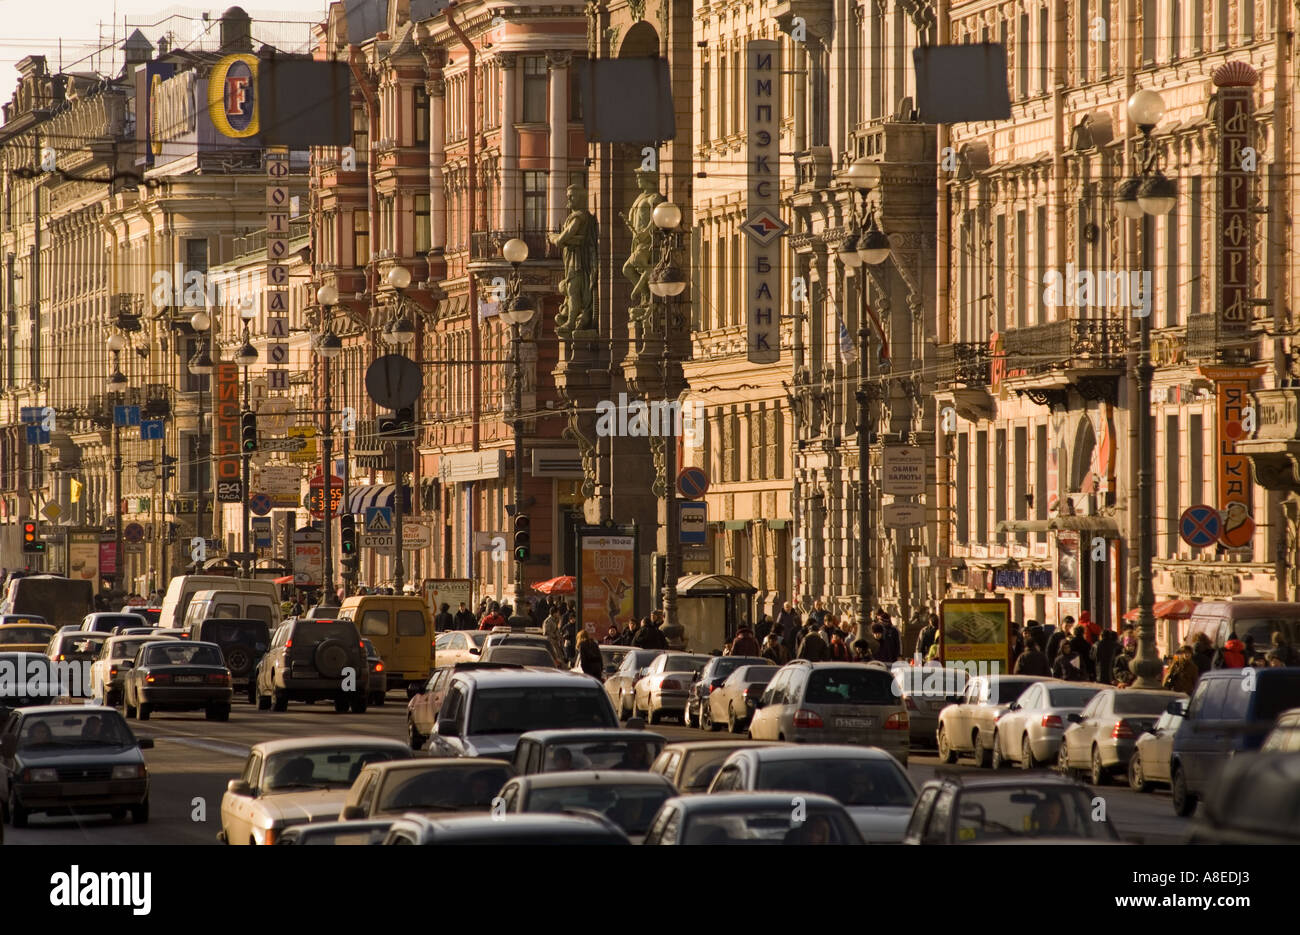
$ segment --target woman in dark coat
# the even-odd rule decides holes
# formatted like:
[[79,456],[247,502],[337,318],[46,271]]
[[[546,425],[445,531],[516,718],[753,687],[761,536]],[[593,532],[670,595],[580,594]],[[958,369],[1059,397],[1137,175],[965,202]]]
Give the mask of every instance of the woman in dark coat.
[[603,658],[597,642],[584,628],[577,634],[577,646],[578,656],[583,673],[593,677],[599,680],[603,680]]

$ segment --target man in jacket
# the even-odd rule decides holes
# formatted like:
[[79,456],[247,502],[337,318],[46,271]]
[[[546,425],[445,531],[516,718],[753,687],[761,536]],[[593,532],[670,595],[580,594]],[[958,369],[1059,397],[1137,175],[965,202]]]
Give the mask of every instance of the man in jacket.
[[1112,684],[1114,663],[1119,647],[1117,636],[1114,630],[1106,629],[1101,634],[1100,638],[1093,646],[1091,652],[1095,680],[1108,684]]
[[450,612],[449,603],[442,603],[440,606],[440,611],[435,617],[434,624],[436,632],[439,632],[452,629],[454,625],[454,619]]
[[937,641],[939,634],[939,617],[935,614],[931,613],[927,624],[920,632],[915,650],[915,654],[920,656],[923,660],[927,658],[930,648]]
[[1213,667],[1214,655],[1212,645],[1208,636],[1203,633],[1197,633],[1193,641],[1193,661],[1197,668],[1198,678]]
[[802,640],[799,645],[796,658],[815,662],[826,661],[830,660],[830,650],[828,644],[819,634],[817,630],[810,621],[809,625]]
[[1075,619],[1071,616],[1066,616],[1063,620],[1061,625],[1056,628],[1049,637],[1045,649],[1048,658],[1054,660],[1059,653],[1061,642],[1068,639],[1072,634]]
[[784,634],[788,635],[795,631],[801,624],[799,616],[793,609],[790,601],[786,601],[776,619],[775,623],[781,627]]
[[899,660],[901,656],[901,635],[888,614],[882,610],[877,610],[877,623],[872,625],[872,632],[880,644],[874,655],[875,659],[888,664]]
[[633,638],[632,645],[638,648],[649,649],[661,649],[665,650],[669,648],[667,640],[652,617],[643,618],[641,625]]
[[1084,681],[1095,681],[1095,672],[1091,652],[1091,645],[1086,637],[1086,630],[1083,624],[1075,626],[1073,637],[1069,641],[1069,652],[1076,657],[1085,676]]
[[1052,674],[1051,666],[1046,656],[1041,649],[1041,642],[1031,637],[1027,642],[1024,652],[1017,658],[1014,669],[1014,674],[1048,676]]
[[738,630],[736,635],[729,648],[728,654],[735,656],[758,656],[760,652],[760,645],[748,627],[742,626]]
[[466,602],[463,601],[459,603],[459,608],[454,618],[454,629],[475,629],[478,624],[473,614],[468,608]]

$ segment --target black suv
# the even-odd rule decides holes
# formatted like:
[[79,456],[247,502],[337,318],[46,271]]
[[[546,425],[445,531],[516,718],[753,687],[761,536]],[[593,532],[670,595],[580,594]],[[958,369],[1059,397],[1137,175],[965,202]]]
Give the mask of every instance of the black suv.
[[270,634],[268,625],[265,621],[248,618],[210,618],[193,624],[184,631],[189,640],[215,643],[220,646],[226,665],[230,670],[232,688],[236,694],[246,693],[250,704],[257,702],[256,675],[258,664],[270,646]]
[[310,701],[332,699],[337,712],[364,713],[367,707],[370,669],[361,639],[352,621],[294,618],[279,626],[257,669],[256,688],[258,709],[285,711],[290,700]]

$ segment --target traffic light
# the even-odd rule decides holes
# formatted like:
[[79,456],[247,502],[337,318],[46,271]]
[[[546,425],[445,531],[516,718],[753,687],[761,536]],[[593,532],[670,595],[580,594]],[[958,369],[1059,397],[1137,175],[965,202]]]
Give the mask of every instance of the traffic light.
[[257,421],[256,412],[249,410],[243,410],[240,418],[241,434],[241,450],[245,453],[250,453],[256,451],[258,446],[257,433]]
[[39,538],[37,523],[30,521],[24,521],[23,526],[23,536],[22,551],[25,553],[44,553],[46,550],[46,545],[44,541]]
[[350,555],[345,554],[342,559],[342,566],[345,573],[349,575],[355,575],[359,570],[359,558],[356,554]]
[[340,517],[340,546],[343,556],[355,555],[357,550],[355,518],[352,514],[345,514]]
[[392,439],[401,440],[413,440],[415,436],[413,407],[404,407],[396,410],[383,413],[378,417],[378,435]]
[[514,556],[516,561],[522,563],[527,561],[530,557],[530,520],[528,516],[523,514],[517,514],[514,523],[515,534],[514,541]]

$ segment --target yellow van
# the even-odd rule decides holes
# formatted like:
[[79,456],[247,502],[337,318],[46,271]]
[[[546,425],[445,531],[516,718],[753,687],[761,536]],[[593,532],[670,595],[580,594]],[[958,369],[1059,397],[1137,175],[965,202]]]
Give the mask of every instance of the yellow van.
[[432,672],[434,657],[434,629],[432,616],[423,600],[416,596],[386,595],[363,595],[346,598],[340,607],[337,617],[353,621],[362,638],[369,639],[386,666],[389,686],[394,688],[400,683],[422,687]]

